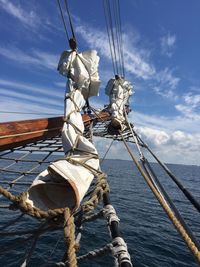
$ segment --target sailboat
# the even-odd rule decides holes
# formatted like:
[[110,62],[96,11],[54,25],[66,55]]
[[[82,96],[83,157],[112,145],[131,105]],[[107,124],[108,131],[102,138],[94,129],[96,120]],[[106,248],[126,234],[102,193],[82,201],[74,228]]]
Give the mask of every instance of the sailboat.
[[[153,152],[141,138],[128,118],[130,110],[128,100],[133,92],[133,86],[125,77],[123,57],[120,12],[119,2],[117,1],[113,20],[111,13],[109,1],[104,1],[104,7],[108,37],[113,64],[114,76],[108,81],[105,92],[109,97],[109,105],[99,110],[90,105],[89,100],[90,96],[97,96],[100,82],[98,71],[98,64],[99,58],[96,51],[92,50],[79,52],[77,48],[77,41],[67,1],[64,2],[72,36],[70,39],[67,29],[62,4],[58,1],[58,5],[66,34],[69,42],[69,50],[62,53],[58,64],[58,71],[67,78],[67,90],[65,96],[65,105],[64,116],[60,117],[38,119],[0,123],[0,158],[3,164],[0,170],[5,178],[1,179],[0,193],[2,202],[1,209],[8,209],[12,212],[19,211],[20,213],[17,217],[4,221],[0,234],[13,237],[12,242],[5,246],[5,250],[11,252],[17,248],[20,243],[25,244],[31,240],[30,248],[22,256],[21,266],[28,266],[35,249],[39,237],[48,232],[54,236],[54,231],[59,229],[63,231],[63,237],[66,245],[63,257],[55,262],[47,262],[41,266],[78,266],[80,262],[87,259],[92,260],[99,256],[112,252],[115,266],[126,267],[134,266],[125,240],[120,231],[119,219],[110,199],[110,190],[106,174],[101,169],[101,161],[93,142],[93,136],[110,139],[123,143],[132,160],[168,217],[187,245],[197,262],[200,263],[200,245],[163,186],[145,155],[146,152],[150,153],[156,161],[173,181],[198,212],[200,212],[200,204],[169,169]],[[82,255],[78,255],[78,250],[81,243],[82,230],[85,222],[92,222],[100,218],[104,218],[109,229],[111,242],[100,248],[88,252]],[[38,223],[36,229],[17,229],[18,222],[37,219]],[[113,23],[117,27],[116,36],[113,35]],[[104,160],[111,147],[112,143],[105,151]],[[138,154],[136,156],[130,144],[134,145]],[[19,240],[14,238],[17,236],[26,236]],[[15,266],[13,261],[10,266]],[[100,210],[96,208],[100,206]]]

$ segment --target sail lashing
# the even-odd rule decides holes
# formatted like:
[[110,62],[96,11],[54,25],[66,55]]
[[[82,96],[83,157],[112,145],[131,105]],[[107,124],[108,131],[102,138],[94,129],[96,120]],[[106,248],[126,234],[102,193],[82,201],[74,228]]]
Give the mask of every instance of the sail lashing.
[[[58,65],[58,71],[68,79],[65,100],[64,124],[62,130],[62,142],[65,154],[64,159],[59,159],[51,163],[46,170],[39,174],[34,181],[27,193],[27,197],[26,202],[34,207],[44,210],[63,208],[67,207],[67,210],[63,212],[67,227],[64,231],[66,235],[66,239],[69,239],[69,227],[74,231],[73,213],[79,208],[80,204],[86,193],[95,175],[98,181],[96,190],[102,190],[101,187],[104,188],[100,196],[109,199],[106,183],[102,184],[106,176],[100,169],[98,153],[92,142],[87,139],[83,136],[84,130],[84,125],[82,121],[81,112],[86,102],[89,106],[88,98],[91,96],[97,96],[100,83],[98,71],[99,58],[95,50],[78,53],[77,48],[77,42],[74,34],[73,27],[67,1],[65,0],[65,4],[73,37],[70,40],[67,30],[61,6],[59,0],[57,0],[71,51],[64,51],[61,55]],[[113,221],[113,210],[111,213],[107,212],[108,221],[111,229],[115,227],[117,235],[112,236],[112,246],[113,254],[117,264],[123,267],[128,267],[132,266],[130,256],[125,242],[121,236],[118,225],[120,221]],[[69,262],[69,266],[73,266],[72,262],[76,257],[71,241],[68,245],[68,252],[64,254],[63,262]],[[69,250],[73,249],[73,257],[69,257]],[[113,206],[104,204],[108,208]],[[74,239],[74,235],[70,239]]]
[[[90,96],[97,95],[100,83],[97,69],[99,60],[96,51],[88,51],[83,53],[79,53],[76,51],[64,51],[61,56],[58,66],[58,71],[68,79],[65,97],[65,103],[64,122],[62,130],[62,140],[65,156],[63,159],[58,160],[49,165],[47,170],[44,171],[36,178],[28,192],[28,197],[27,201],[33,205],[45,210],[59,208],[67,206],[72,210],[76,210],[79,206],[93,179],[94,175],[89,168],[93,167],[97,171],[99,168],[99,160],[97,151],[92,143],[88,139],[83,136],[84,130],[84,126],[80,112],[84,106],[86,101]],[[86,164],[84,167],[82,163]]]
[[[155,173],[150,163],[145,156],[144,151],[149,152],[172,179],[199,212],[200,206],[198,202],[192,195],[169,170],[166,165],[162,163],[142,140],[128,119],[129,106],[128,99],[133,92],[133,85],[125,78],[125,72],[120,11],[120,0],[104,0],[104,9],[114,77],[109,80],[105,90],[110,100],[110,105],[102,110],[96,110],[88,104],[89,96],[98,95],[99,86],[98,65],[99,59],[95,50],[79,53],[77,49],[77,41],[74,30],[67,0],[64,0],[65,9],[67,14],[72,37],[70,38],[60,0],[57,0],[69,45],[71,50],[62,53],[58,66],[58,71],[68,78],[65,100],[64,121],[60,118],[54,118],[50,124],[50,120],[32,121],[30,125],[35,125],[40,128],[34,131],[29,131],[30,121],[17,123],[19,133],[11,133],[12,126],[6,123],[0,126],[4,131],[0,137],[2,144],[1,151],[11,148],[0,155],[2,160],[14,162],[0,169],[2,173],[17,175],[20,176],[10,182],[4,179],[0,183],[8,185],[6,189],[0,186],[0,193],[13,204],[5,206],[0,206],[1,209],[19,210],[26,214],[44,220],[35,231],[24,231],[25,235],[31,233],[31,236],[22,240],[25,244],[30,238],[33,242],[28,253],[25,253],[25,259],[22,265],[26,266],[29,262],[39,236],[48,231],[52,231],[63,225],[66,248],[62,262],[53,263],[53,266],[77,266],[77,263],[84,259],[90,259],[112,251],[116,266],[125,267],[132,266],[131,260],[126,243],[121,236],[119,229],[119,219],[114,208],[111,204],[109,196],[109,188],[106,175],[100,168],[100,162],[97,151],[92,142],[92,135],[113,139],[102,160],[103,161],[115,140],[123,141],[133,161],[162,207],[196,258],[200,263],[200,254],[199,243],[165,190]],[[85,223],[102,217],[106,219],[112,242],[101,248],[76,257],[76,251],[79,246],[82,229]],[[14,186],[26,186],[30,186],[28,191],[16,196],[9,191]],[[26,171],[9,169],[21,163],[33,163],[37,165]],[[2,231],[17,223],[24,216],[20,216],[2,227]],[[139,161],[134,154],[127,142],[134,143],[138,151]],[[103,208],[96,214],[92,212],[101,200],[103,200]],[[31,179],[26,182],[21,182],[21,178],[34,176],[38,175],[34,182],[30,184]],[[65,157],[54,159],[49,159],[53,154],[58,152],[64,153]],[[45,153],[40,160],[31,158],[32,154],[39,153]],[[87,103],[88,114],[81,115],[81,111]],[[6,246],[6,251],[17,247],[12,244],[10,248]],[[42,166],[42,172],[33,172]],[[23,232],[19,231],[10,234],[17,235]],[[18,153],[26,153],[19,157]],[[22,132],[24,127],[27,132]],[[91,190],[87,193],[89,186]]]

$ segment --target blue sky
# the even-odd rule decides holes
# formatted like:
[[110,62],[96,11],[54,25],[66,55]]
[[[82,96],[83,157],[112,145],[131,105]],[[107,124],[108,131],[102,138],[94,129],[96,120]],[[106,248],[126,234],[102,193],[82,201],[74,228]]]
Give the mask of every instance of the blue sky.
[[[133,111],[129,116],[143,138],[165,162],[200,164],[199,152],[200,148],[200,62],[199,58],[200,40],[200,19],[199,14],[200,4],[198,0],[189,1],[185,0],[168,1],[152,0],[126,0],[121,2],[121,11],[126,77],[134,84],[135,92],[131,100],[131,104]],[[65,78],[59,75],[56,69],[60,54],[64,50],[68,48],[56,0],[29,1],[21,0],[0,0],[0,14],[1,18],[0,29],[1,40],[0,45],[0,111],[14,111],[39,113],[41,115],[21,114],[22,115],[0,113],[0,121],[7,121],[43,117],[63,114],[63,98],[65,87]],[[100,57],[100,63],[99,70],[102,83],[99,98],[95,97],[91,100],[94,106],[100,107],[107,102],[107,98],[104,94],[104,88],[108,80],[113,74],[110,55],[105,26],[102,1],[98,0],[69,1],[70,9],[73,16],[73,20],[78,42],[79,51],[90,49],[96,49]],[[121,157],[122,146],[117,143],[111,150],[109,157]],[[96,142],[99,151],[103,151],[103,145],[108,146],[110,141],[103,142],[97,138]]]

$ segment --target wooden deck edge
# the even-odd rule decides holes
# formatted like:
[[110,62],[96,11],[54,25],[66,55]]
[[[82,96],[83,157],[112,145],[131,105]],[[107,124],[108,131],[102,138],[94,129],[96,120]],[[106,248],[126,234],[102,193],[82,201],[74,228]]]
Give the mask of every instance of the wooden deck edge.
[[[47,118],[27,120],[8,122],[0,123],[0,152],[20,146],[24,146],[27,144],[41,140],[57,136],[61,131],[64,122],[62,117],[56,117],[52,118]],[[89,124],[94,118],[99,121],[108,119],[111,115],[107,112],[102,112],[97,115],[93,115],[89,116],[88,114],[82,114],[83,121],[85,125]]]

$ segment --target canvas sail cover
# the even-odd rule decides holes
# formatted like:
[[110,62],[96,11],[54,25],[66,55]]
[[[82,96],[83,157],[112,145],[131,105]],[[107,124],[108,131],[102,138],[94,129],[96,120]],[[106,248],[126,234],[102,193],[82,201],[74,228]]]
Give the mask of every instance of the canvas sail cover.
[[[45,210],[66,207],[68,207],[74,210],[78,208],[94,177],[94,170],[99,170],[99,160],[97,150],[91,142],[83,136],[84,126],[80,112],[84,105],[87,98],[98,94],[100,82],[98,72],[98,66],[99,58],[96,51],[92,50],[78,54],[76,51],[64,51],[61,56],[58,66],[58,69],[60,73],[68,78],[67,86],[65,96],[65,110],[64,114],[65,120],[62,130],[62,142],[65,154],[65,157],[50,164],[48,168],[38,175],[31,186],[28,191],[27,200],[31,205],[39,208]],[[87,168],[83,166],[87,165]]]
[[108,82],[105,89],[105,93],[109,96],[110,105],[110,109],[112,114],[112,122],[113,126],[119,126],[122,130],[125,118],[124,117],[124,106],[128,104],[128,100],[131,94],[132,96],[133,92],[133,87],[131,83],[127,80],[123,78],[119,77],[117,79],[115,78],[111,78]]
[[73,82],[73,87],[77,89],[81,89],[81,91],[85,99],[86,99],[92,96],[97,96],[99,91],[99,87],[100,83],[98,71],[99,57],[98,58],[97,53],[94,49],[90,51],[86,51],[78,54],[76,51],[64,51],[61,56],[58,66],[59,73],[67,77],[71,76],[70,77]]

